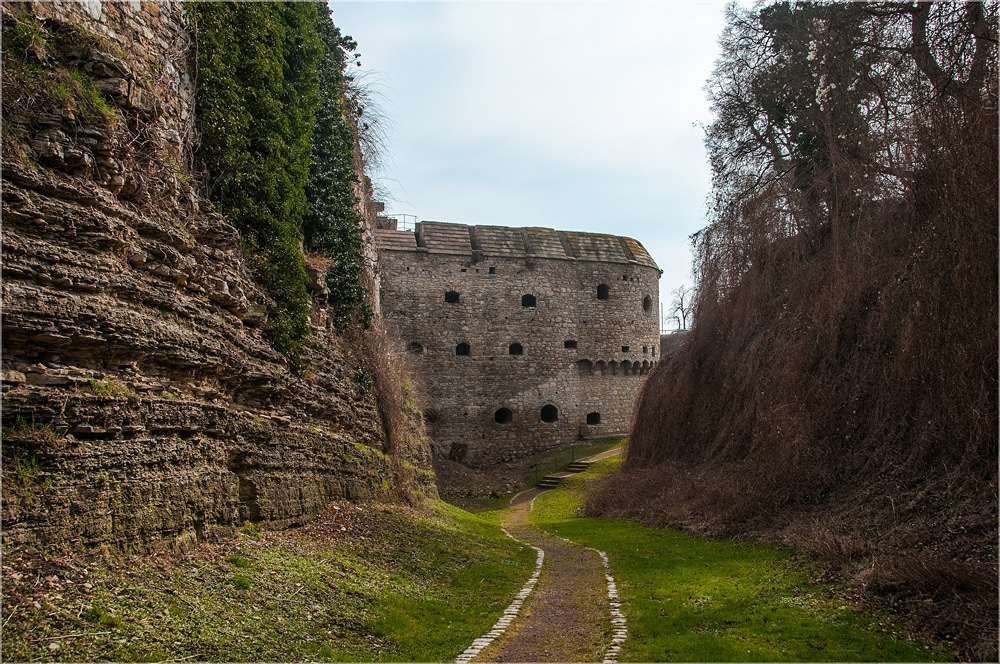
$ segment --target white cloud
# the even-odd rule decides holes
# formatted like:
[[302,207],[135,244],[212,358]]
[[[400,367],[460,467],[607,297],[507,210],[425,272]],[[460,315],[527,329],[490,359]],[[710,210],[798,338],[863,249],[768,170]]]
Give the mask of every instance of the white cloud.
[[615,3],[333,3],[335,23],[358,40],[364,68],[383,73],[386,110],[396,128],[389,145],[393,154],[386,184],[398,200],[388,207],[434,220],[544,226],[631,235],[642,242],[665,272],[660,287],[665,292],[690,279],[690,234],[704,225],[703,208],[710,180],[700,130],[691,125],[710,120],[703,88],[717,56],[717,38],[723,26],[723,2],[680,1]]

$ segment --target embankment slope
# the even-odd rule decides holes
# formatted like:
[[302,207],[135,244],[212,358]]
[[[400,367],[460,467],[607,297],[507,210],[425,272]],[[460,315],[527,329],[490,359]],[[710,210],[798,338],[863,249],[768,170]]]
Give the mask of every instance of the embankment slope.
[[[851,71],[836,73],[859,83],[816,106],[814,78],[789,78],[783,115],[768,115],[774,132],[793,126],[804,142],[773,161],[770,153],[745,168],[760,168],[771,183],[742,190],[738,150],[749,133],[726,94],[740,94],[721,64],[713,85],[720,120],[708,131],[716,177],[716,215],[697,241],[700,283],[693,330],[654,371],[643,389],[624,468],[590,500],[590,514],[617,515],[713,535],[779,541],[817,555],[830,575],[841,574],[863,596],[894,604],[967,659],[996,658],[998,387],[996,76],[954,66],[955,81],[927,80],[928,61],[884,63],[912,88],[896,90],[919,106],[886,107],[889,129],[857,111],[882,90],[869,61],[840,62]],[[834,75],[816,64],[825,44],[904,25],[917,41],[910,51],[920,53],[920,30],[935,31],[935,39],[964,44],[994,74],[996,52],[987,34],[996,16],[979,23],[944,23],[949,14],[927,16],[928,7],[894,15],[874,16],[855,4],[836,7],[773,7],[739,13],[723,42],[728,64],[745,76],[791,76],[783,63],[799,57],[804,71],[822,81]],[[776,37],[770,46],[787,58],[770,70],[744,72],[737,56],[755,33],[739,31],[754,24]],[[891,146],[906,144],[912,152],[906,164],[892,162]],[[825,20],[822,39],[808,31]],[[800,39],[801,52],[779,49]]]

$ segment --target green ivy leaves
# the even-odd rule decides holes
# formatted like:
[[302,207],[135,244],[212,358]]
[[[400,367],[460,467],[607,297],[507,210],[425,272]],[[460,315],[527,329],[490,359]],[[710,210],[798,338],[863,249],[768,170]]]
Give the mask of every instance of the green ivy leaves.
[[266,3],[238,2],[230,3],[192,3],[189,7],[197,35],[197,121],[202,137],[199,155],[210,173],[210,198],[239,230],[258,277],[276,303],[276,313],[270,317],[268,331],[275,349],[284,354],[296,369],[305,369],[299,351],[308,334],[311,303],[302,251],[303,245],[333,260],[327,278],[331,308],[338,329],[345,329],[358,314],[364,322],[364,289],[360,281],[363,263],[362,220],[355,208],[353,160],[354,131],[345,114],[345,47],[353,51],[355,42],[341,36],[324,5],[308,2]]

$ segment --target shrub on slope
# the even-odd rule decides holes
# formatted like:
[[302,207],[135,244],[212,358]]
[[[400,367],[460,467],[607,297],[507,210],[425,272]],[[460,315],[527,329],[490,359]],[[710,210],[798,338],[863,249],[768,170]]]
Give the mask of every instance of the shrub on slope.
[[731,9],[720,62],[709,87],[717,117],[706,137],[715,175],[711,224],[696,237],[699,292],[692,332],[650,377],[641,397],[624,475],[606,484],[589,506],[595,512],[629,514],[656,523],[783,539],[811,549],[853,576],[862,590],[936,600],[920,609],[941,638],[972,658],[995,657],[997,496],[997,168],[996,7],[988,5],[773,5],[753,10]]

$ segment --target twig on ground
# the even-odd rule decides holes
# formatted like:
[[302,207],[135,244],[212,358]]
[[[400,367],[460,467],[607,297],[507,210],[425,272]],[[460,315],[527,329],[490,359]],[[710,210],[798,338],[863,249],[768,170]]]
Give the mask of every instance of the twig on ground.
[[180,662],[194,658],[199,657],[201,653],[196,653],[185,657],[173,659],[163,660],[157,664],[166,664],[176,662]]
[[113,633],[112,631],[102,631],[104,632],[80,633],[49,637],[43,637],[30,640],[33,642],[52,641],[87,636],[107,635]]

